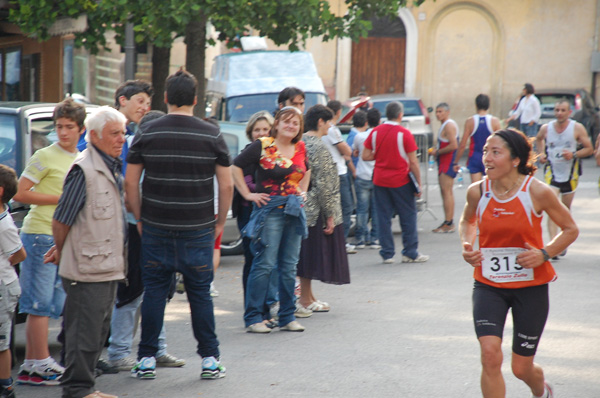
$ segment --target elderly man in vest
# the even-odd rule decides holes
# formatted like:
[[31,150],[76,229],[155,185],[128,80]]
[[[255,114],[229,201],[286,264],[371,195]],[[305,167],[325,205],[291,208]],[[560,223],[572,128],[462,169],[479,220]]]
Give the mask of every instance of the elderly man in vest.
[[86,119],[88,147],[75,161],[65,180],[63,192],[54,215],[52,226],[55,245],[46,255],[46,262],[59,263],[59,272],[67,295],[64,308],[65,350],[65,372],[62,378],[63,398],[110,398],[115,396],[94,391],[95,380],[94,369],[107,337],[118,281],[125,279],[124,245],[126,238],[126,224],[124,220],[123,188],[120,156],[125,138],[125,117],[117,110],[105,106],[99,108]]

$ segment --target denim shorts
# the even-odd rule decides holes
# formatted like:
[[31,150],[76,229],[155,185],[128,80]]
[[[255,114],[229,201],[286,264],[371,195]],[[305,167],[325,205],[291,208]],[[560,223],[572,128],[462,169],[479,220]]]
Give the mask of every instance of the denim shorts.
[[7,350],[10,346],[10,341],[12,321],[14,313],[21,291],[19,280],[16,279],[8,284],[6,284],[0,280],[0,352]]
[[56,319],[60,317],[62,313],[66,294],[63,289],[61,278],[58,274],[58,266],[52,263],[44,264],[43,259],[44,254],[54,245],[53,236],[41,234],[31,234],[21,233],[21,238],[28,257],[20,264],[20,277],[22,292],[19,302],[19,312],[40,316],[52,317]]

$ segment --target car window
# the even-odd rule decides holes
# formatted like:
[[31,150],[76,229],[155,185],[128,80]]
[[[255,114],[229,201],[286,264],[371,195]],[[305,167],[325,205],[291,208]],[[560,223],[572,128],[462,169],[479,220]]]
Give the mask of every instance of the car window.
[[[401,102],[404,106],[404,116],[423,116],[418,100],[410,100],[398,99],[397,101]],[[373,105],[381,112],[384,117],[385,115],[385,107],[391,100],[385,101],[373,101]]]
[[16,141],[18,122],[16,115],[0,115],[0,163],[10,167],[16,169],[17,160]]
[[[261,111],[267,111],[271,112],[277,109],[277,105],[278,93],[268,93],[264,94],[259,94],[227,98],[225,120],[236,122],[247,122],[254,113]],[[325,95],[317,93],[306,93],[305,102],[305,111],[314,105],[321,104],[325,105],[327,101]]]
[[222,134],[227,145],[231,156],[234,157],[238,155],[241,150],[240,145],[239,138],[233,134],[222,132]]
[[574,96],[570,95],[558,94],[536,94],[542,105],[550,105],[554,106],[557,101],[561,99],[567,99],[569,102],[572,109],[574,109]]
[[48,146],[58,141],[58,140],[54,126],[53,119],[48,117],[40,117],[38,118],[33,118],[30,120],[31,138],[31,143],[32,153],[38,150]]

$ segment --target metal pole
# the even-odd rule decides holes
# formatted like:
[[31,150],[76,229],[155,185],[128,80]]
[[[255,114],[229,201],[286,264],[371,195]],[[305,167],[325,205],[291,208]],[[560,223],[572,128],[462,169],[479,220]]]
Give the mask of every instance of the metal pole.
[[134,30],[134,26],[132,22],[128,22],[126,25],[125,30],[125,80],[133,80],[135,77],[135,53]]

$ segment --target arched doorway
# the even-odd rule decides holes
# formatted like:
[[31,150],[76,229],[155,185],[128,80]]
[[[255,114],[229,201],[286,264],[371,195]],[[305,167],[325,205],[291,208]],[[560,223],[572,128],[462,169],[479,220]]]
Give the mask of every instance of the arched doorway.
[[383,19],[376,18],[372,20],[372,29],[366,38],[361,38],[359,42],[352,42],[350,95],[354,96],[361,92],[366,92],[370,95],[388,93],[404,93],[405,87],[406,30],[402,20],[398,17],[391,19],[387,18]]

